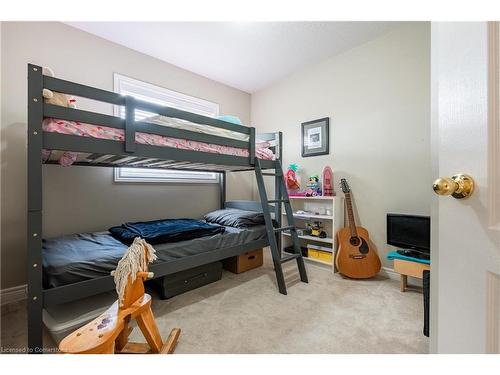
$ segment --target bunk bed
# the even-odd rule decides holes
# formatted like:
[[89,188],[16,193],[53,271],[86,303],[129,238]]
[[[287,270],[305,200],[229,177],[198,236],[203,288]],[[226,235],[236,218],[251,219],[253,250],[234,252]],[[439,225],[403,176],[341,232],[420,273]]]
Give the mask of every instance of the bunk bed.
[[[282,133],[256,134],[255,128],[231,123],[139,100],[112,92],[44,75],[40,66],[28,64],[28,144],[27,153],[28,187],[27,248],[28,348],[31,353],[42,352],[43,308],[81,299],[114,289],[113,277],[108,275],[50,285],[44,284],[44,263],[42,247],[42,164],[62,164],[60,156],[69,153],[73,156],[68,164],[80,166],[160,168],[218,172],[220,176],[220,206],[269,213],[273,209],[277,223],[281,227],[281,201],[277,199],[275,206],[249,201],[226,201],[226,172],[249,171],[264,169],[272,169],[276,187],[282,182],[281,162],[282,150]],[[149,268],[157,278],[226,258],[269,245],[269,235],[274,234],[272,228],[266,230],[264,236],[219,248],[157,262]],[[125,118],[44,103],[42,95],[43,88],[124,108]],[[110,137],[87,134],[81,129],[70,131],[63,130],[65,122],[74,122],[88,126],[100,126],[115,134]],[[261,160],[256,157],[256,146],[258,139],[269,143],[275,157],[270,160]],[[159,121],[136,120],[135,110],[155,113]],[[172,139],[195,143],[195,148],[177,148],[164,141]],[[161,122],[169,119],[188,123],[191,127],[167,126]],[[201,126],[240,136],[229,136],[212,131],[199,131],[195,128]],[[285,282],[278,280],[280,291]],[[279,189],[275,187],[275,194],[279,197]],[[56,123],[63,124],[59,130]],[[273,236],[273,242],[280,236]]]

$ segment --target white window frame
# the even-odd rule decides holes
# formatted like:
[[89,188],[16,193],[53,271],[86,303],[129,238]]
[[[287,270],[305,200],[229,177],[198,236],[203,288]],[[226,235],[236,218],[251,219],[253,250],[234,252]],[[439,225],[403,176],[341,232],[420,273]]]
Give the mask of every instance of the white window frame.
[[114,182],[143,183],[219,183],[219,173],[215,172],[206,172],[188,171],[169,169],[139,168],[124,167],[116,167],[114,170]]
[[[130,95],[143,100],[210,117],[217,117],[219,113],[219,104],[164,88],[120,74],[114,73],[113,77],[114,85],[114,91],[119,94]],[[136,168],[126,167],[116,167],[114,170],[114,182],[153,183],[219,183],[219,173],[214,172],[192,171],[185,171],[170,169]],[[118,117],[124,116],[124,107],[120,106],[114,106],[114,115]],[[138,112],[135,119],[141,119],[147,116],[147,113]]]

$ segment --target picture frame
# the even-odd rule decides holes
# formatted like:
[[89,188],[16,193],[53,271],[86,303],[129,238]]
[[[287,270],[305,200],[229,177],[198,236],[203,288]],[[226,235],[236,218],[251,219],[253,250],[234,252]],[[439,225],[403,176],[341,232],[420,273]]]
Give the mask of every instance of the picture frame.
[[301,128],[302,157],[309,157],[329,154],[329,117],[326,117],[302,123]]

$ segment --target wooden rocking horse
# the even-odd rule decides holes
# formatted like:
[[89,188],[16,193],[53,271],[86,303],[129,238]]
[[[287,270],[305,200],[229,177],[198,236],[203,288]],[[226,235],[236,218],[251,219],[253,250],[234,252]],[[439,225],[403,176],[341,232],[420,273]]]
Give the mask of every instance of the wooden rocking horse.
[[[136,353],[140,354],[153,353],[171,354],[174,350],[181,332],[179,328],[173,328],[165,344],[162,340],[151,309],[151,296],[145,293],[144,280],[153,277],[153,273],[148,272],[148,264],[156,259],[155,251],[144,239],[137,238],[124,255],[113,273],[119,298],[114,304],[98,317],[84,326],[64,338],[59,345],[60,352],[69,353],[92,354]],[[146,339],[147,343],[136,343],[128,342],[128,338],[133,328],[129,326],[131,319],[135,319],[141,331]]]

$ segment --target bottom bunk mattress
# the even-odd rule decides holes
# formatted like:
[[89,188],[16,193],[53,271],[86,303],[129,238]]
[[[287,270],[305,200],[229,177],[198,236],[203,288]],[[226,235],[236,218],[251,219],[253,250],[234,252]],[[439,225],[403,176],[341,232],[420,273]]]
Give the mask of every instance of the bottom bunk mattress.
[[[44,288],[52,288],[109,275],[114,269],[128,247],[113,237],[109,232],[100,232],[77,234],[43,240],[42,248]],[[158,259],[157,262],[167,262],[213,250],[233,247],[251,243],[251,242],[267,238],[265,225],[257,225],[246,228],[238,228],[225,226],[225,231],[211,236],[202,237],[184,241],[158,244],[154,245]]]

